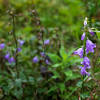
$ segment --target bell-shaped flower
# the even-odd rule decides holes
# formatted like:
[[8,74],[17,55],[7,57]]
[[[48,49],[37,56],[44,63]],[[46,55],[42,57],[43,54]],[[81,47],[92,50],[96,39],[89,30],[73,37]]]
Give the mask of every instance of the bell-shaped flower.
[[32,61],[35,63],[37,63],[39,60],[37,56],[35,56]]
[[79,48],[78,50],[74,51],[74,55],[75,54],[80,56],[80,58],[83,58],[83,52],[84,52],[83,48]]
[[5,45],[6,44],[2,43],[0,45],[0,50],[4,49]]
[[19,44],[19,46],[22,46],[23,45],[25,41],[23,40],[18,40]]
[[90,53],[89,52],[89,51],[93,53],[94,52],[94,48],[96,48],[96,44],[92,43],[92,41],[88,40],[86,42],[86,54]]
[[48,45],[50,42],[49,38],[48,40],[46,40],[44,41],[44,45]]
[[81,40],[84,40],[86,33],[84,32],[81,37]]
[[3,57],[7,60],[10,58],[10,53],[8,53]]
[[83,62],[80,63],[83,65],[85,66],[83,67],[90,69],[91,68],[90,63],[90,61],[88,57],[84,57]]
[[80,75],[86,75],[90,76],[91,75],[87,72],[85,67],[80,67],[81,69],[80,73],[82,74]]
[[21,52],[22,49],[19,47],[18,49],[17,47],[17,52]]
[[15,61],[14,57],[12,57],[8,59],[8,61],[10,64],[15,63]]

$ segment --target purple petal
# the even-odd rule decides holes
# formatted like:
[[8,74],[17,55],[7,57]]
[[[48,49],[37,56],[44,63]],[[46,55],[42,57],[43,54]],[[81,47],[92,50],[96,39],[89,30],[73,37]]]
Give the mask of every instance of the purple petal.
[[94,48],[96,48],[96,44],[92,43],[92,41],[88,40],[86,42],[86,54],[90,53],[89,52],[89,51],[93,53],[94,52]]
[[21,52],[22,49],[21,48],[17,48],[17,51],[20,52]]
[[90,76],[91,75],[87,72],[85,67],[82,67],[81,69],[81,73],[80,71],[81,75],[86,75]]
[[46,40],[44,41],[44,45],[48,45],[50,42],[49,38],[48,40]]
[[8,59],[8,61],[10,64],[15,62],[15,61],[14,57],[12,57]]
[[19,46],[22,46],[23,45],[25,41],[23,40],[18,40],[19,44]]
[[81,40],[84,40],[85,36],[85,32],[84,32],[81,37]]
[[37,63],[39,60],[37,56],[35,56],[32,61],[35,63]]
[[89,69],[90,65],[90,61],[88,57],[84,57],[83,62],[80,63],[85,66],[86,69],[88,67]]
[[10,53],[7,53],[4,58],[7,60],[9,59],[10,55]]
[[45,60],[47,61],[45,61],[48,66],[50,63],[48,59]]
[[4,49],[5,45],[6,44],[2,43],[1,42],[0,47],[1,50]]
[[74,55],[75,54],[80,56],[81,59],[83,56],[83,52],[84,52],[83,48],[79,48],[78,50],[74,51]]

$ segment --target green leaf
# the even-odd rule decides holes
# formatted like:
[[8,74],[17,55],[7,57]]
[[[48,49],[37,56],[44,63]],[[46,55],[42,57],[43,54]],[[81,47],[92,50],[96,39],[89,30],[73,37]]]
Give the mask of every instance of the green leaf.
[[66,61],[67,57],[67,54],[64,47],[62,46],[60,50],[60,54],[64,61]]
[[48,57],[49,56],[51,61],[54,63],[56,63],[60,61],[61,60],[59,56],[55,54],[48,53]]
[[57,88],[57,86],[54,86],[48,90],[48,94],[56,90]]
[[55,74],[51,77],[54,79],[61,77],[60,76],[58,72],[54,71],[53,74]]
[[89,92],[85,92],[80,95],[83,99],[86,99],[87,97],[91,97],[90,96]]
[[52,67],[56,68],[62,65],[61,63],[59,64],[54,64]]
[[70,70],[69,70],[65,72],[65,75],[69,77],[72,77],[73,75],[72,71]]
[[66,88],[64,83],[59,83],[58,86],[60,89],[62,93]]
[[100,30],[99,32],[96,28],[95,30],[97,30],[93,32],[96,32],[97,37],[100,39]]
[[22,81],[21,79],[16,79],[15,82],[15,86],[17,87],[21,87]]
[[76,84],[76,86],[81,88],[82,87],[82,83],[84,82],[80,81]]

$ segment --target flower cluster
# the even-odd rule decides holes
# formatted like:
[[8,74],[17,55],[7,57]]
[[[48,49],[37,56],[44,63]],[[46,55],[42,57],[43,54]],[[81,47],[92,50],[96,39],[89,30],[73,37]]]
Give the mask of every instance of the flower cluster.
[[[7,52],[4,57],[5,59],[6,60],[7,60],[9,64],[15,63],[15,59],[13,55],[12,57],[11,55],[7,50]],[[24,40],[18,40],[18,45],[17,52],[20,52],[21,50],[22,45],[24,44]],[[5,45],[5,43],[1,43],[0,46],[0,50],[4,49]]]
[[18,40],[19,45],[18,43],[17,53],[18,51],[19,53],[22,49],[21,48],[23,45],[25,41],[23,40]]
[[[82,66],[80,67],[81,71],[81,75],[88,75],[89,77],[90,73],[86,71],[86,70],[91,68],[90,61],[90,60],[87,56],[87,54],[91,52],[92,53],[94,53],[94,48],[96,48],[96,44],[95,44],[90,40],[87,38],[86,37],[86,32],[84,32],[81,37],[82,42],[84,40],[86,42],[84,46],[83,47],[78,49],[79,50],[74,51],[74,54],[81,56],[79,57],[84,59],[83,60],[81,63]],[[88,27],[87,26],[87,18],[85,18],[84,23],[84,28]],[[93,37],[94,33],[89,27],[89,30],[88,30],[91,35],[92,35]]]
[[[44,58],[45,63],[48,65],[50,64],[50,62],[46,54],[44,53],[46,52],[40,52],[40,56],[43,58]],[[40,57],[37,56],[33,57],[32,62],[34,63],[38,63],[39,62],[39,58]],[[48,38],[47,40],[45,40],[43,44],[46,46],[47,45],[49,45],[50,41]]]

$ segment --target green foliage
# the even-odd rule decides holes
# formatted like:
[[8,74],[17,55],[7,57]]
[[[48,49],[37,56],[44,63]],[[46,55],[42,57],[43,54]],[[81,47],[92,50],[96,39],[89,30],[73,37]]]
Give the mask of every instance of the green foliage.
[[[94,32],[96,33],[95,37],[96,39],[96,35],[100,41],[100,31],[99,32],[100,23],[98,20],[100,19],[99,15],[100,11],[100,1],[94,0],[38,0],[0,0],[0,43],[5,43],[6,45],[5,49],[0,50],[0,100],[78,100],[80,97],[86,100],[89,99],[91,100],[91,97],[93,97],[93,100],[99,100],[100,96],[100,88],[99,84],[100,76],[100,68],[99,46],[100,42],[95,39],[94,41],[98,42],[96,54],[94,56],[91,60],[92,66],[91,72],[91,76],[82,81],[82,78],[79,72],[80,71],[79,67],[82,60],[77,56],[73,55],[73,53],[76,49],[75,50],[76,45],[80,47],[81,41],[80,43],[80,38],[83,31],[79,31],[83,28],[83,20],[86,16],[90,18],[89,23],[92,28],[95,27]],[[25,43],[22,48],[22,51],[15,55],[16,47],[15,42],[11,32],[13,27],[12,22],[12,13],[16,14],[15,15],[15,32],[17,39],[21,39],[25,41]],[[17,68],[15,63],[10,64],[3,58],[8,51],[14,58],[17,54],[18,60]],[[45,51],[46,55],[49,59],[50,63],[48,64],[45,63],[45,58],[41,57],[39,53]],[[39,63],[33,63],[32,60],[34,56],[39,56]],[[50,38],[50,44],[45,46],[43,45],[43,41]],[[40,30],[43,30],[43,40],[41,40],[41,34]],[[83,81],[84,83],[84,93],[81,93],[82,89]],[[46,68],[43,71],[42,68]],[[40,19],[40,24],[39,22]],[[92,40],[92,35],[91,38]]]

